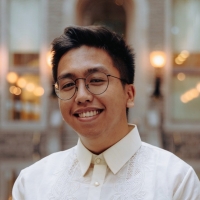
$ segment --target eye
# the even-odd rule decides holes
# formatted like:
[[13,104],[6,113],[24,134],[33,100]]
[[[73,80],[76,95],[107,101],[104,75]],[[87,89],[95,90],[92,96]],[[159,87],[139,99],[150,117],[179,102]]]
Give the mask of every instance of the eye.
[[67,91],[73,89],[75,87],[75,83],[73,82],[68,82],[70,83],[66,83],[61,86],[61,90],[63,90]]
[[92,85],[101,85],[105,83],[107,81],[105,79],[101,78],[92,78],[91,80],[90,78],[89,84]]
[[94,83],[103,82],[106,81],[100,78],[92,78],[90,81],[90,83]]

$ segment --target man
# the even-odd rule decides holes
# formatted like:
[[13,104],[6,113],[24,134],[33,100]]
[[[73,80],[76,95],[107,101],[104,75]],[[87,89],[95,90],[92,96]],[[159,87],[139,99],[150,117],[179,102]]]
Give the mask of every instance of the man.
[[76,131],[80,138],[77,145],[71,149],[53,154],[43,159],[31,166],[23,170],[15,183],[13,190],[13,198],[16,200],[73,200],[167,200],[200,200],[200,186],[199,181],[193,169],[187,164],[174,155],[166,151],[145,143],[141,141],[136,125],[128,124],[127,119],[128,109],[133,107],[135,91],[133,84],[134,70],[134,57],[131,49],[127,46],[122,38],[116,34],[102,27],[69,27],[65,29],[64,34],[54,40],[52,44],[53,57],[52,61],[53,67],[53,75],[55,83],[55,91],[59,99],[59,105],[64,120]]

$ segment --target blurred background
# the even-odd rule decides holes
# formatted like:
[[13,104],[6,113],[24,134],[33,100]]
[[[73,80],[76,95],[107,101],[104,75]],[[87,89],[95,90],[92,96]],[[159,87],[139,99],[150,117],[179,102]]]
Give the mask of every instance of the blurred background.
[[56,98],[52,89],[53,80],[51,74],[51,55],[50,50],[52,40],[62,34],[65,27],[72,25],[104,25],[122,35],[130,46],[134,49],[136,62],[136,71],[135,82],[136,92],[135,105],[129,114],[129,122],[137,124],[143,141],[160,147],[172,152],[190,164],[200,178],[200,36],[200,1],[194,0],[62,0],[0,0],[0,200],[12,200],[11,191],[13,184],[21,169],[54,152],[67,149],[76,144],[77,136],[71,128],[64,123],[60,114]]

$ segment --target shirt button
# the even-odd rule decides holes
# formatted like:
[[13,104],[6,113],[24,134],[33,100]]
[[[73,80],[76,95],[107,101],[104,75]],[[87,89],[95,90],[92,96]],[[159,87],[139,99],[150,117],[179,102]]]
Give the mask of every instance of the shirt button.
[[101,159],[99,158],[98,159],[97,157],[96,162],[98,165],[101,161]]
[[94,184],[96,187],[100,185],[100,183],[99,182],[95,182]]

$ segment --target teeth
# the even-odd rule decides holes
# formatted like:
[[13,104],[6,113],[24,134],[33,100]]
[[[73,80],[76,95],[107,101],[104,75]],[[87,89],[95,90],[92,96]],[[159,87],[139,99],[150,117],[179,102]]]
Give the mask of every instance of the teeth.
[[91,117],[96,115],[99,114],[99,111],[95,110],[93,111],[89,111],[81,113],[78,114],[80,118]]
[[86,117],[89,117],[90,116],[90,112],[86,112]]

